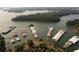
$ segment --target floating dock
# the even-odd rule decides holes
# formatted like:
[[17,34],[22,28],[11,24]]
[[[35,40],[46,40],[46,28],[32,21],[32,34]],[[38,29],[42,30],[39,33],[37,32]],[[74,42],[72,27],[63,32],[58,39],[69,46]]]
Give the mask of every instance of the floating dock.
[[65,30],[61,29],[63,30],[59,30],[59,31],[52,39],[52,40],[57,41],[61,38],[61,36],[67,31]]
[[38,34],[34,26],[35,25],[30,25],[30,30],[31,28],[32,33],[36,39],[37,37],[38,39]]
[[74,36],[68,40],[63,47],[64,48],[66,48],[72,45],[73,44],[74,44],[79,41],[79,37],[78,36]]
[[54,28],[52,27],[50,28],[49,29],[47,35],[48,38],[51,37],[52,32]]

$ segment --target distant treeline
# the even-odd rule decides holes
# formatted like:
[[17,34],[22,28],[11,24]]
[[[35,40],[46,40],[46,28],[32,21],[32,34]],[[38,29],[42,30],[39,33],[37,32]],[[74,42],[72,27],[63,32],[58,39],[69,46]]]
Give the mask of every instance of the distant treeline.
[[22,13],[27,10],[24,8],[8,8],[10,9],[5,9],[2,11],[6,11],[16,13]]
[[58,10],[54,10],[54,12],[55,12],[57,16],[63,16],[73,14],[79,14],[79,10],[71,9],[62,9]]
[[60,19],[56,14],[52,12],[47,12],[49,13],[40,13],[28,15],[21,15],[16,17],[11,20],[13,21],[34,21],[47,22],[59,22],[60,20]]
[[68,26],[66,27],[69,27],[75,30],[75,32],[79,33],[79,19],[74,19],[76,20],[72,20],[68,21],[66,25]]

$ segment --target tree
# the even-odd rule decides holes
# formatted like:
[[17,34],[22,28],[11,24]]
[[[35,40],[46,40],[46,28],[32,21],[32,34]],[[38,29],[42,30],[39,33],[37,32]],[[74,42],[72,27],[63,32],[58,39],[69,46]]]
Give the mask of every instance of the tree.
[[60,19],[55,13],[51,12],[47,13],[40,13],[28,15],[21,15],[16,17],[11,20],[13,21],[34,21],[47,22],[59,22],[60,20]]
[[5,38],[0,35],[0,52],[5,52],[6,51],[5,42]]

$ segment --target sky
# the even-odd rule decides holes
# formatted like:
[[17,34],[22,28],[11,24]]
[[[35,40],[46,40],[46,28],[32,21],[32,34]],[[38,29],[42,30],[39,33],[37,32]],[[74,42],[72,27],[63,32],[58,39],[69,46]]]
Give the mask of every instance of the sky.
[[79,5],[77,4],[79,4],[78,0],[0,0],[0,7],[76,7],[74,6],[78,7]]

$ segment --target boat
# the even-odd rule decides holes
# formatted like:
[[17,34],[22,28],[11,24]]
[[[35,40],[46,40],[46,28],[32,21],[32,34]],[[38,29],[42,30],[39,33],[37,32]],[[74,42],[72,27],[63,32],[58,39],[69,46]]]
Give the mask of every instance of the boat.
[[62,29],[60,30],[59,30],[57,34],[52,38],[52,41],[56,41],[57,42],[62,36],[66,31],[67,30]]
[[13,44],[17,41],[15,40],[11,40],[10,43]]
[[48,38],[51,37],[52,32],[54,28],[52,27],[50,27],[48,31],[47,36]]
[[18,37],[15,38],[16,41],[20,41],[20,38]]
[[3,34],[9,34],[7,33],[11,32],[11,28],[8,28],[1,33]]
[[38,34],[34,26],[35,25],[30,25],[30,27],[31,31],[35,38],[38,38]]
[[16,43],[14,42],[20,41],[20,37],[19,39],[18,34],[17,32],[13,32],[12,35],[13,39],[9,42],[12,44]]
[[27,29],[25,28],[21,28],[22,35],[23,37],[27,37]]
[[9,28],[13,29],[17,28],[15,26],[10,26]]
[[17,32],[13,32],[12,35],[14,37],[18,37],[18,33]]
[[21,38],[17,37],[16,38],[11,40],[10,43],[13,44],[18,41],[20,41],[20,39]]
[[63,47],[63,48],[67,48],[73,44],[74,44],[79,41],[79,37],[78,36],[74,36],[68,40]]
[[16,41],[20,41],[20,38],[18,36],[18,32],[13,32],[12,37],[13,35],[13,39],[14,37]]
[[27,32],[23,32],[22,35],[23,37],[27,37]]
[[9,27],[2,32],[2,34],[5,34],[3,35],[10,33],[13,29],[17,28],[15,26],[11,26]]

